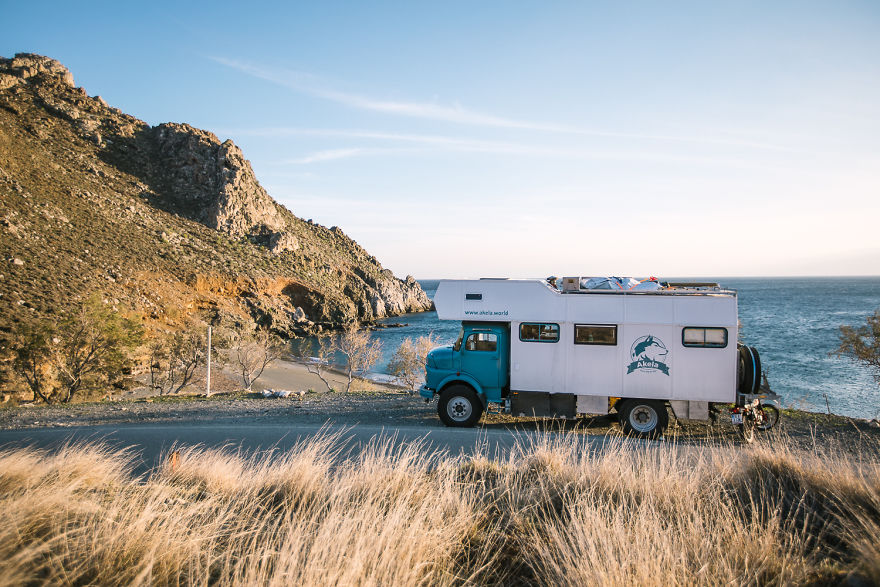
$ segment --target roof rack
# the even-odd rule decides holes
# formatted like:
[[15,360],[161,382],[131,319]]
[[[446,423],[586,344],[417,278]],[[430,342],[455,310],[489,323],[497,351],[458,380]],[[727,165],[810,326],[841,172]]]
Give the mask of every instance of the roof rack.
[[[725,288],[716,282],[684,281],[667,281],[650,278],[661,287],[655,290],[639,290],[607,288],[586,288],[582,287],[583,280],[591,278],[585,277],[566,276],[562,278],[559,290],[564,294],[621,294],[644,295],[711,295],[716,294],[735,295],[735,291]],[[607,278],[611,280],[616,278]]]
[[698,289],[707,288],[721,288],[720,284],[715,282],[665,282],[669,287],[676,288]]

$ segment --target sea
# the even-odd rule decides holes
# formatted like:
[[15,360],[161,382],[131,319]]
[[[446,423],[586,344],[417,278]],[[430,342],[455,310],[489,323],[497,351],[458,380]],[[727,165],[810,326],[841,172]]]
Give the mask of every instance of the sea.
[[[866,367],[832,354],[839,347],[839,326],[844,325],[860,325],[880,307],[880,277],[738,278],[700,278],[686,280],[716,282],[737,292],[743,342],[758,349],[772,390],[781,395],[785,407],[864,418],[880,418],[880,386]],[[404,339],[433,333],[442,344],[451,344],[457,336],[460,325],[457,321],[440,321],[434,311],[384,319],[379,322],[389,327],[375,331],[372,335],[382,343],[383,357],[374,369],[373,378],[389,380],[387,366],[392,354]],[[430,298],[434,297],[439,280],[418,280]]]

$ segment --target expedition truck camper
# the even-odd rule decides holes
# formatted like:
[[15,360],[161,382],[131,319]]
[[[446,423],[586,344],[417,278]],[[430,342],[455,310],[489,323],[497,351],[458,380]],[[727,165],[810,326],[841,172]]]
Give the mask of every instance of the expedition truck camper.
[[744,405],[759,395],[762,373],[756,349],[738,345],[737,293],[713,283],[658,283],[650,288],[588,288],[596,279],[566,277],[560,290],[543,280],[482,279],[441,281],[433,299],[440,320],[461,320],[461,332],[453,345],[432,350],[426,361],[426,381],[419,394],[428,401],[439,395],[438,414],[446,426],[474,426],[486,409],[498,408],[514,415],[573,418],[585,414],[606,414],[616,410],[625,433],[649,437],[661,436],[668,423],[668,407],[681,419],[710,419],[715,403]]

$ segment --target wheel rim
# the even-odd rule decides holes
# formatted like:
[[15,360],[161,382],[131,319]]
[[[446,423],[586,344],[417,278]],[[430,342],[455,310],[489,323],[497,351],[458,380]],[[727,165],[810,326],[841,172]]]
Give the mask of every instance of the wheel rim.
[[629,422],[631,426],[636,432],[643,433],[650,433],[656,428],[659,420],[658,414],[654,408],[648,405],[638,405],[631,410],[629,417]]
[[446,411],[449,417],[456,422],[466,421],[471,415],[473,411],[473,407],[471,403],[467,398],[459,396],[455,396],[448,402]]

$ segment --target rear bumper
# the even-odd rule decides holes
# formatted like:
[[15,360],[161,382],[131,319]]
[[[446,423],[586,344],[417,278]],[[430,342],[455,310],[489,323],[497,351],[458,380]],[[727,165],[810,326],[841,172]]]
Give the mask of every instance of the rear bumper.
[[432,389],[430,389],[423,385],[419,390],[419,395],[427,400],[432,400],[436,392]]

